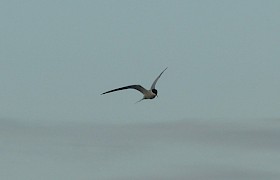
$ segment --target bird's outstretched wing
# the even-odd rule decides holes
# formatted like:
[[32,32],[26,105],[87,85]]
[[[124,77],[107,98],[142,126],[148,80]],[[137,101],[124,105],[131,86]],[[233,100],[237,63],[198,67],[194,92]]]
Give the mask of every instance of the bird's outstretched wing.
[[139,91],[143,94],[144,94],[149,90],[147,90],[140,85],[129,85],[131,86],[127,86],[115,89],[102,93],[101,95],[117,91],[121,90],[130,89],[134,89]]
[[166,67],[154,81],[151,87],[151,89],[155,89],[155,86],[158,80],[161,76],[163,73],[168,67]]

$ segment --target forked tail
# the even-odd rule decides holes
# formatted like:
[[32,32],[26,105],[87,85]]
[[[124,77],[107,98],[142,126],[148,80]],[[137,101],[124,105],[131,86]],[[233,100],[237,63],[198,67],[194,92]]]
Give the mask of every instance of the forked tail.
[[139,100],[140,101],[135,102],[135,104],[145,99],[143,98]]

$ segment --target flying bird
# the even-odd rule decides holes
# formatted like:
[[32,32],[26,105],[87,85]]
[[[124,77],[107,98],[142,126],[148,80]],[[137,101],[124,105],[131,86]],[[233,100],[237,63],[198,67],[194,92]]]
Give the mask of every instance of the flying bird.
[[145,99],[154,99],[156,97],[158,92],[156,88],[155,90],[155,86],[158,80],[161,76],[163,73],[167,68],[165,68],[154,81],[150,89],[150,90],[145,89],[145,88],[140,85],[131,85],[123,87],[118,88],[102,93],[101,95],[117,91],[122,90],[129,89],[133,89],[137,90],[143,94],[143,98],[136,102],[136,103],[141,101]]

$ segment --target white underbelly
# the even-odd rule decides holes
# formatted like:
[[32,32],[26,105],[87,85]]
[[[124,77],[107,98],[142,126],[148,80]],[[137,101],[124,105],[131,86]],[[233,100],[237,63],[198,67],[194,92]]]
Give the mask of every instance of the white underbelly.
[[154,93],[150,91],[144,95],[144,99],[151,99],[155,98],[156,94],[154,94]]

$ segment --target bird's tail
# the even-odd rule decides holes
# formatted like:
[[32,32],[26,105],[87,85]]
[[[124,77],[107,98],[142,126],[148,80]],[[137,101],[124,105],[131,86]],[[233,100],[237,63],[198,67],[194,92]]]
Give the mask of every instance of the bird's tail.
[[145,99],[143,98],[139,100],[140,101],[135,102],[135,104]]

